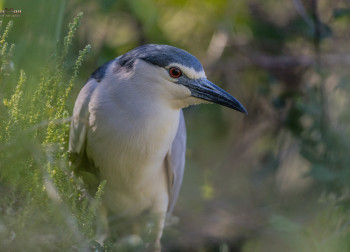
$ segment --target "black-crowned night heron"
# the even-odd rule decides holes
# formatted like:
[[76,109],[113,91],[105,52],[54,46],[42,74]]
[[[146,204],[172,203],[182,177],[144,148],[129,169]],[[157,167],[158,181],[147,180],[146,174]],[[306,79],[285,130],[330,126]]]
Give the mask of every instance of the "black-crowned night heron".
[[[147,211],[158,216],[154,224],[155,228],[155,248],[160,250],[160,240],[163,230],[166,213],[170,213],[173,209],[179,193],[182,182],[185,162],[186,140],[186,130],[182,108],[201,103],[216,103],[242,112],[247,113],[243,106],[232,96],[217,86],[207,80],[204,70],[199,60],[187,52],[178,48],[166,45],[149,44],[141,46],[103,65],[93,73],[79,94],[75,103],[70,133],[69,151],[79,157],[81,169],[97,173],[100,180],[107,180],[103,197],[103,203],[109,211],[119,217],[133,219]],[[81,162],[83,158],[86,162]]]

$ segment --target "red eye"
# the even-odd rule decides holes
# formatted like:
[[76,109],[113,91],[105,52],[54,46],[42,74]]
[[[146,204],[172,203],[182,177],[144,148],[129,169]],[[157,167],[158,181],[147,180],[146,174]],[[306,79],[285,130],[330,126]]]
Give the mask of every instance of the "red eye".
[[174,78],[178,78],[182,76],[182,74],[181,70],[175,67],[171,67],[169,70],[169,75]]

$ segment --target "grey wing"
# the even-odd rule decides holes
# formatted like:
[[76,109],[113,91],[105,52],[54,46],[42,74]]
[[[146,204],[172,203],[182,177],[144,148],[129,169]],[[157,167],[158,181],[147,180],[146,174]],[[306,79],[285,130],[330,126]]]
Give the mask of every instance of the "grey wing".
[[168,212],[171,213],[174,207],[178,197],[182,183],[184,172],[185,163],[186,143],[186,127],[183,112],[181,109],[180,113],[180,117],[178,129],[170,150],[167,154],[167,165],[169,181],[169,194],[170,192]]
[[96,169],[94,168],[92,164],[87,158],[85,150],[86,140],[87,134],[87,130],[89,126],[89,105],[91,97],[98,83],[97,84],[96,80],[91,78],[85,85],[80,92],[76,100],[74,107],[72,119],[71,124],[69,142],[69,157],[71,164],[78,175],[85,175],[84,172],[94,173]]
[[74,107],[71,125],[69,143],[69,153],[80,156],[84,155],[85,151],[86,138],[87,130],[89,123],[89,106],[92,95],[98,84],[104,77],[107,70],[110,64],[114,62],[114,60],[111,60],[97,69],[91,76],[80,92],[76,100]]

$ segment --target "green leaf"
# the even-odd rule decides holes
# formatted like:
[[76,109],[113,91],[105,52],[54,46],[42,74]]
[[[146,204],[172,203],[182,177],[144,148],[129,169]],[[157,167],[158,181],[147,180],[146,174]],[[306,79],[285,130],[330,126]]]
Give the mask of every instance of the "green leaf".
[[334,9],[333,13],[333,17],[336,19],[349,16],[350,14],[350,8],[340,8],[338,9]]
[[309,174],[311,176],[315,179],[324,182],[329,182],[334,180],[337,176],[337,174],[329,169],[323,165],[319,164],[314,164],[316,165],[313,165]]

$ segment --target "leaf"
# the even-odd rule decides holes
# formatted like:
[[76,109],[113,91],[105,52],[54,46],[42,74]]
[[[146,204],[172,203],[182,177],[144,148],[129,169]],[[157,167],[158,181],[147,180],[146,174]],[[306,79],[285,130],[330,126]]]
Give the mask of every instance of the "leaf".
[[326,167],[322,165],[318,164],[314,164],[316,165],[313,165],[309,174],[311,176],[315,179],[324,182],[329,182],[334,180],[337,176],[337,174]]
[[270,225],[276,229],[277,231],[287,233],[293,233],[301,231],[303,228],[303,226],[296,222],[284,216],[280,215],[272,215],[269,220]]
[[337,8],[339,9],[335,9],[333,12],[333,17],[336,19],[344,17],[350,16],[350,8]]

